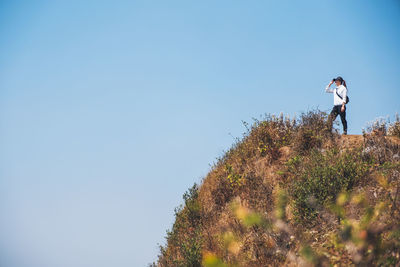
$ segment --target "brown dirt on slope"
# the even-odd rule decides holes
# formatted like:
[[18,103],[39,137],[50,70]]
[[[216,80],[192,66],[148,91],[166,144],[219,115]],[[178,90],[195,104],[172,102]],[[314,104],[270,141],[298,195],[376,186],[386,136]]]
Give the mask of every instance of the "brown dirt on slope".
[[[340,147],[347,148],[353,148],[361,146],[365,141],[365,139],[363,135],[342,135],[339,140]],[[385,136],[385,139],[388,139],[398,145],[400,145],[400,139],[396,137],[392,136]]]

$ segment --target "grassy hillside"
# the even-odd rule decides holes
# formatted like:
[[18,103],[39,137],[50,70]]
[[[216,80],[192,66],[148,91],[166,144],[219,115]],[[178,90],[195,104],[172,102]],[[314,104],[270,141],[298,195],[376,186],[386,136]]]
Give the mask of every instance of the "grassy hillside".
[[400,123],[399,116],[393,124],[378,120],[372,124],[359,136],[341,136],[336,132],[329,132],[326,126],[327,114],[318,110],[305,113],[294,119],[267,115],[263,120],[255,120],[252,124],[244,123],[247,130],[222,157],[218,158],[200,185],[194,184],[183,196],[184,203],[175,209],[175,221],[171,230],[167,230],[166,245],[160,247],[158,261],[151,266],[317,266],[368,266],[372,265],[391,266],[400,264]]

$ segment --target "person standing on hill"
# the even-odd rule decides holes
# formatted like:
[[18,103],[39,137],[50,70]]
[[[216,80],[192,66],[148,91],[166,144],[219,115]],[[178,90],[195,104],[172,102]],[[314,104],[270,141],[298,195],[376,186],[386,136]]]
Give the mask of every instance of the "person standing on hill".
[[[343,135],[347,135],[347,131],[346,110],[346,104],[348,103],[349,99],[347,95],[348,90],[346,84],[345,80],[341,77],[339,76],[336,78],[332,79],[332,81],[326,86],[325,91],[328,93],[333,93],[334,95],[334,105],[332,110],[328,117],[328,126],[330,131],[332,130],[333,122],[339,114],[340,116],[343,127]],[[337,88],[331,89],[330,90],[330,86],[335,82]]]

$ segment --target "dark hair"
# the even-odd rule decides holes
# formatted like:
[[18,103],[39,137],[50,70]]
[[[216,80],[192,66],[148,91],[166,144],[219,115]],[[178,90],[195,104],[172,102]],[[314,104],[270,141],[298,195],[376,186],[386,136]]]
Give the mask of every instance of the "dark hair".
[[342,84],[346,87],[347,90],[347,88],[346,81],[344,79]]
[[334,83],[336,81],[338,81],[347,88],[347,86],[345,81],[341,76],[337,76],[339,77],[333,79]]

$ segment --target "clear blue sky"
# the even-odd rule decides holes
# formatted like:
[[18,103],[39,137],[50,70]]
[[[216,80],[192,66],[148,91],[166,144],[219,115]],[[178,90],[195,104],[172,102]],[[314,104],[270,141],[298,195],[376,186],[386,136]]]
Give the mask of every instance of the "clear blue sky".
[[66,267],[145,266],[156,259],[159,244],[165,244],[166,229],[171,229],[174,218],[174,208],[182,202],[182,194],[207,174],[213,161],[232,145],[235,136],[240,138],[245,129],[240,120],[250,122],[266,113],[295,115],[313,108],[329,111],[333,104],[333,95],[324,93],[324,88],[331,78],[341,74],[347,81],[351,100],[348,107],[349,134],[359,134],[366,123],[378,117],[393,117],[400,109],[400,2],[394,1],[181,1],[0,1],[0,266],[19,267]]

